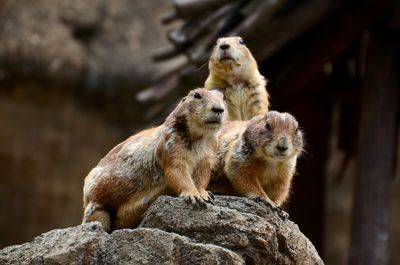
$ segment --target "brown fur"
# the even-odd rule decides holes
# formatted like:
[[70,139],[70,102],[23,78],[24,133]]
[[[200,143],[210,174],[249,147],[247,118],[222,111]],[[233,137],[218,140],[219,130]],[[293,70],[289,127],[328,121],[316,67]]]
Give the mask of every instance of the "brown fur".
[[138,226],[144,212],[153,201],[160,195],[164,194],[177,195],[186,197],[193,203],[204,203],[210,200],[210,195],[206,190],[210,177],[211,168],[215,162],[216,141],[215,135],[225,119],[223,95],[217,91],[209,91],[205,89],[197,89],[190,92],[180,103],[161,126],[143,131],[129,138],[112,149],[86,177],[84,185],[84,213],[83,222],[99,221],[107,232],[114,228],[118,229]]
[[[248,120],[257,115],[263,114],[267,112],[269,108],[269,96],[266,87],[266,79],[259,73],[257,64],[248,48],[243,44],[243,40],[239,37],[219,38],[209,61],[209,75],[205,83],[206,89],[216,89],[220,91],[224,94],[227,104],[229,120]],[[222,50],[221,45],[229,45],[229,48]]]
[[[264,115],[257,116],[247,122],[234,121],[228,122],[221,129],[219,134],[218,161],[213,170],[213,178],[208,189],[212,191],[221,192],[228,195],[234,195],[247,196],[253,198],[259,198],[269,203],[273,206],[280,206],[285,202],[288,197],[292,178],[295,172],[297,158],[301,152],[303,147],[303,140],[301,131],[298,128],[298,124],[294,117],[287,113],[280,113],[272,110]],[[287,147],[287,151],[279,151],[278,146],[282,147]]]

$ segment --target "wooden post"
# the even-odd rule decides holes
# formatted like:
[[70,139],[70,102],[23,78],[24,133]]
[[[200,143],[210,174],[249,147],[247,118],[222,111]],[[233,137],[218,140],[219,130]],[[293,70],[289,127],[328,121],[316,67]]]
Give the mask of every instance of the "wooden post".
[[299,160],[297,170],[298,174],[294,178],[292,186],[292,193],[289,199],[289,209],[290,219],[296,223],[300,229],[311,241],[314,245],[319,253],[323,254],[324,199],[324,181],[325,165],[328,153],[328,141],[331,106],[331,100],[329,95],[326,90],[328,84],[326,79],[321,70],[321,74],[315,77],[311,82],[307,83],[307,91],[294,97],[296,91],[303,88],[295,86],[284,95],[280,92],[282,87],[275,86],[269,90],[273,103],[273,108],[276,110],[293,114],[299,122],[300,127],[304,129],[305,145],[305,152]]
[[359,145],[358,170],[355,182],[351,242],[349,265],[388,264],[388,242],[389,200],[390,185],[393,178],[393,165],[395,154],[396,121],[398,113],[398,96],[399,84],[397,79],[399,71],[398,48],[387,33],[383,34],[382,30],[377,33],[371,33],[368,47],[366,73],[363,90]]

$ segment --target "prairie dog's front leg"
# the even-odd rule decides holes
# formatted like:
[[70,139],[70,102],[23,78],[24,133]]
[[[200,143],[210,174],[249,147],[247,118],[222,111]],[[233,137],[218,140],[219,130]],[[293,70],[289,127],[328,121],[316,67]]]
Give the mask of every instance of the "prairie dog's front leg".
[[231,168],[236,170],[229,173],[228,178],[230,182],[239,194],[253,199],[260,199],[271,205],[272,207],[276,207],[275,203],[272,201],[263,189],[257,178],[253,173],[254,169],[249,165],[244,166],[242,165],[232,165],[227,164],[226,169]]
[[196,187],[194,182],[189,173],[189,167],[185,161],[185,160],[175,156],[173,157],[170,156],[164,159],[163,168],[167,185],[177,194],[180,196],[188,198],[192,204],[197,204],[199,203],[204,205],[207,198],[200,193]]
[[252,165],[242,166],[237,165],[233,167],[231,163],[230,168],[236,169],[235,172],[231,172],[228,178],[231,183],[240,195],[245,196],[252,199],[257,201],[261,200],[274,211],[278,213],[278,214],[284,221],[289,215],[285,212],[271,200],[262,187],[256,175],[257,170]]
[[198,190],[207,201],[211,201],[213,200],[213,196],[210,192],[206,191],[206,189],[210,181],[211,173],[211,169],[212,165],[210,159],[205,158],[198,163],[193,172],[193,179]]

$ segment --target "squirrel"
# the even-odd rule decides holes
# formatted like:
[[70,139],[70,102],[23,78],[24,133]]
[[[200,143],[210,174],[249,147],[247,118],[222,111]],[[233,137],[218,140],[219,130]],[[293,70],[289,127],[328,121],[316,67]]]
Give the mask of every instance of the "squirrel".
[[286,218],[287,214],[279,207],[288,199],[292,179],[295,173],[297,159],[302,152],[303,148],[303,138],[302,133],[295,118],[290,113],[282,113],[275,111],[271,111],[263,115],[259,115],[248,121],[230,121],[225,123],[218,134],[219,145],[217,154],[219,162],[214,167],[212,173],[212,178],[209,187],[209,191],[230,195],[246,196],[250,198],[263,201],[274,210],[277,210],[281,217]]
[[210,179],[211,169],[216,160],[215,152],[217,147],[216,134],[226,117],[225,106],[222,93],[215,91],[210,91],[203,88],[199,88],[189,92],[160,126],[139,132],[113,148],[85,178],[83,190],[83,200],[84,210],[83,223],[94,221],[99,221],[105,231],[110,232],[114,229],[129,228],[135,227],[140,223],[143,213],[156,198],[161,195],[177,195],[187,198],[192,204],[205,206],[207,202],[212,202],[213,196],[206,189]]
[[269,95],[266,89],[266,79],[259,73],[257,63],[241,37],[226,37],[224,38],[219,38],[216,43],[209,61],[209,75],[205,83],[205,88],[210,89],[216,89],[220,91],[224,94],[227,105],[228,113],[228,120],[249,120],[255,116],[265,114],[269,109]]

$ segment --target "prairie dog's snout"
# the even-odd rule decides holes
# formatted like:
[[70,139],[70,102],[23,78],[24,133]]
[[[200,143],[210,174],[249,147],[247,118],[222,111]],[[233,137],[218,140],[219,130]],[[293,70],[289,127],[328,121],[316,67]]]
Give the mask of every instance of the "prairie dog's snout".
[[278,141],[277,146],[276,144],[276,148],[280,153],[285,154],[289,147],[287,138],[283,136],[284,137],[281,137]]
[[223,114],[225,110],[224,109],[223,107],[219,106],[214,106],[213,108],[212,106],[211,112],[207,120],[208,123],[222,123],[225,118],[224,114]]
[[225,119],[225,110],[226,108],[223,97],[223,94],[218,91],[213,90],[215,91],[210,91],[210,93],[213,99],[210,103],[210,107],[211,109],[208,120],[211,124],[215,122],[222,123]]
[[224,37],[226,38],[222,38],[218,39],[215,47],[213,53],[212,57],[218,61],[222,63],[236,62],[239,63],[242,59],[243,56],[247,56],[251,54],[250,53],[245,45],[243,39],[240,37]]
[[223,106],[221,105],[214,105],[211,110],[214,114],[218,115],[222,115],[225,110]]
[[230,45],[229,44],[223,43],[224,44],[220,44],[219,47],[220,49],[224,51],[225,50],[229,49]]
[[212,109],[212,111],[218,114],[220,114],[224,112],[224,108],[220,106],[214,106]]
[[232,53],[230,50],[231,45],[226,41],[228,40],[221,40],[218,45],[217,51],[218,49],[219,53],[219,59],[222,60],[227,59],[234,60]]
[[229,45],[225,39],[223,39],[219,41],[218,44],[219,52],[223,54],[226,54],[224,53],[229,52],[230,44]]

